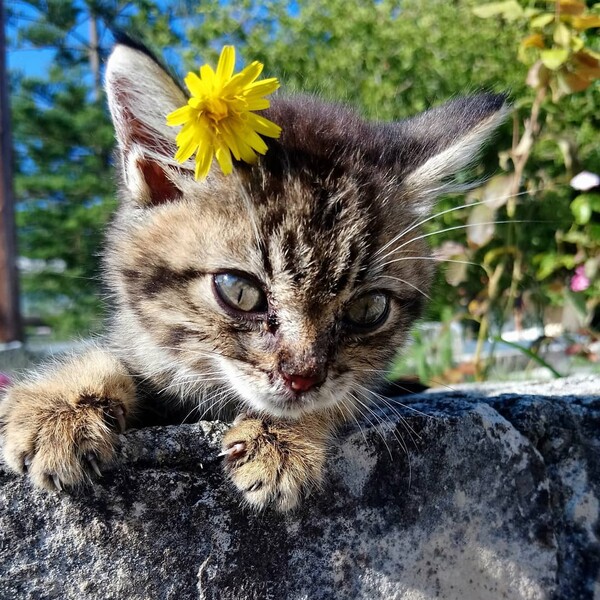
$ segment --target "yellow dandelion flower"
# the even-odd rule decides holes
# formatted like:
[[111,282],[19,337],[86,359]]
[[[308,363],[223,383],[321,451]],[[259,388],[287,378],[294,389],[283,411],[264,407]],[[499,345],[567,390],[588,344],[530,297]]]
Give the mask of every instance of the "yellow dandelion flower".
[[277,90],[279,83],[276,77],[257,81],[264,65],[256,60],[234,76],[235,52],[234,46],[225,46],[221,52],[216,72],[208,65],[202,65],[199,75],[189,72],[184,81],[191,94],[188,104],[167,115],[167,124],[171,126],[183,126],[176,136],[178,150],[174,159],[183,164],[196,152],[195,179],[204,179],[208,174],[215,156],[224,175],[232,173],[232,154],[235,159],[251,163],[256,162],[257,154],[265,154],[267,146],[261,136],[278,138],[282,130],[277,124],[251,111],[263,110],[271,106],[265,96]]

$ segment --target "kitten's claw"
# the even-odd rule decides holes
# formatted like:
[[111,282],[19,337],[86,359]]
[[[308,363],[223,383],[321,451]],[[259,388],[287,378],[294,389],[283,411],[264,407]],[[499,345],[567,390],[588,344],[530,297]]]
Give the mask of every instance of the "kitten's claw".
[[224,435],[222,456],[225,456],[224,466],[234,484],[243,494],[247,503],[258,510],[270,505],[281,511],[291,510],[297,506],[301,498],[307,495],[320,482],[326,454],[325,438],[315,438],[314,433],[317,428],[312,421],[305,423],[274,422],[246,417],[237,421]]
[[126,421],[124,411],[121,407],[116,407],[112,411],[117,422],[119,427],[119,432],[122,433],[126,430]]
[[32,462],[32,458],[31,455],[28,455],[24,457],[23,462],[23,471],[26,473]]
[[59,478],[58,475],[54,474],[51,477],[54,484],[54,485],[59,492],[63,491],[63,487]]
[[250,413],[251,412],[247,411],[241,413],[236,416],[232,424],[232,426],[234,426],[238,425],[243,421],[247,419],[252,418]]
[[119,431],[126,429],[128,416],[133,413],[136,401],[134,382],[118,359],[104,350],[92,349],[84,354],[59,364],[43,378],[33,378],[10,387],[0,400],[0,426],[2,439],[0,457],[10,470],[20,474],[25,474],[34,486],[51,492],[75,489],[84,484],[91,484],[113,460],[120,440]]
[[238,442],[229,446],[222,451],[218,455],[219,457],[226,456],[231,459],[239,458],[243,454],[245,453],[246,449],[246,444],[242,442]]
[[262,481],[258,481],[244,491],[248,492],[252,492],[255,491],[259,489],[263,486],[263,482]]
[[102,473],[96,460],[93,456],[89,456],[88,455],[87,460],[92,469],[96,474],[98,477],[102,477]]

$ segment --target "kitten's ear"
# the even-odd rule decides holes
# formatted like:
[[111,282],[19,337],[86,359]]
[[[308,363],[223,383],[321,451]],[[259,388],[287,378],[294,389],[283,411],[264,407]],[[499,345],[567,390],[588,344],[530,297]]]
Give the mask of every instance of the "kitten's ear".
[[396,124],[396,134],[401,145],[398,161],[398,166],[403,175],[403,188],[414,201],[419,212],[425,212],[430,209],[435,197],[453,189],[450,178],[475,160],[481,147],[505,118],[509,110],[505,95],[483,94],[457,99]]
[[143,205],[160,204],[180,197],[181,193],[176,181],[184,168],[174,160],[176,149],[176,130],[166,125],[166,115],[187,103],[187,99],[183,91],[152,55],[142,46],[122,36],[108,59],[105,81],[109,107],[116,133],[124,183],[134,202]]

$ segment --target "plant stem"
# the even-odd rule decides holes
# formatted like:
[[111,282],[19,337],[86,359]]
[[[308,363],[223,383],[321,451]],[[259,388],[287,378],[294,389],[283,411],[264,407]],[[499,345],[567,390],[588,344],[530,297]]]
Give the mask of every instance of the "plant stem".
[[532,360],[551,371],[551,372],[555,378],[560,378],[564,376],[559,372],[547,362],[541,358],[538,354],[513,342],[506,341],[500,336],[496,336],[494,339],[495,341],[503,343],[520,351]]

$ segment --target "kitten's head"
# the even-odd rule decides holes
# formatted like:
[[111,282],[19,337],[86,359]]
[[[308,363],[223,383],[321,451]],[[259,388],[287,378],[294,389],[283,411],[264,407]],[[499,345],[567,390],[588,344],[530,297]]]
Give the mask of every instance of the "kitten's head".
[[349,109],[305,97],[274,97],[267,116],[284,129],[279,140],[267,140],[269,151],[256,165],[238,164],[226,178],[216,165],[205,181],[194,181],[192,161],[182,166],[174,162],[176,130],[165,125],[165,116],[188,101],[182,90],[151,56],[141,49],[122,43],[116,47],[107,67],[107,90],[119,146],[122,206],[109,235],[106,275],[139,366],[147,360],[146,374],[164,382],[165,373],[181,384],[179,391],[199,392],[212,385],[224,385],[253,408],[278,416],[294,417],[304,412],[369,402],[372,387],[404,341],[428,294],[434,268],[419,226],[427,214],[435,195],[444,190],[449,178],[468,163],[505,114],[503,96],[481,95],[454,101],[409,120],[391,124],[367,123]]

